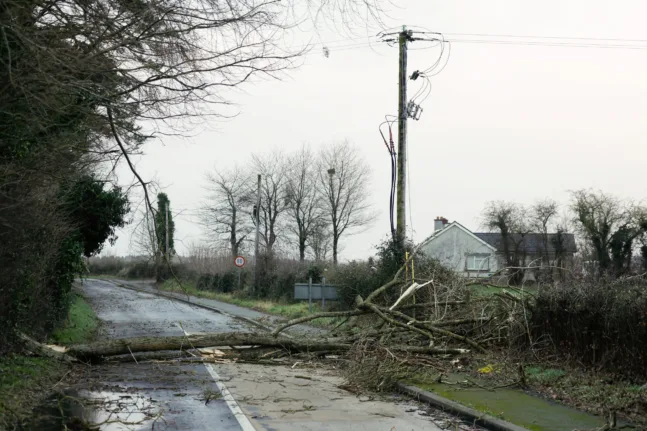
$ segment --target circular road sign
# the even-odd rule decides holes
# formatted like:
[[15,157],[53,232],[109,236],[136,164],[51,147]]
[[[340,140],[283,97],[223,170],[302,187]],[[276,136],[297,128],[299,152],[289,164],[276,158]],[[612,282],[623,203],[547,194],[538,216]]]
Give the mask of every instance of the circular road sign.
[[242,256],[238,256],[234,259],[234,263],[237,267],[241,268],[245,265],[246,261],[244,257]]

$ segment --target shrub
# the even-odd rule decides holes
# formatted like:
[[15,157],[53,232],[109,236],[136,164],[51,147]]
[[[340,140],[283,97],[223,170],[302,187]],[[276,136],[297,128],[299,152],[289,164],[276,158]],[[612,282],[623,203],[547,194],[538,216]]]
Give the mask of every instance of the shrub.
[[622,370],[626,373],[643,377],[647,376],[647,370],[644,365],[647,358],[647,280],[637,279],[603,280],[596,282],[583,282],[570,285],[547,286],[539,291],[537,299],[531,306],[531,330],[535,339],[548,338],[552,341],[556,354],[564,358],[575,360],[581,363],[614,371]]
[[338,300],[344,308],[354,308],[355,300],[357,294],[364,299],[374,290],[382,284],[382,280],[373,268],[370,262],[361,262],[353,261],[347,264],[339,265],[330,277],[330,283],[335,285],[337,289]]
[[114,275],[118,274],[126,268],[126,264],[125,259],[114,256],[105,256],[103,257],[91,257],[88,261],[87,267],[89,275]]
[[[238,271],[231,271],[219,274],[199,274],[197,277],[196,288],[200,290],[204,290],[222,293],[230,293],[238,290]],[[247,271],[241,271],[240,278],[241,276],[240,284],[242,289],[249,277],[250,273]]]

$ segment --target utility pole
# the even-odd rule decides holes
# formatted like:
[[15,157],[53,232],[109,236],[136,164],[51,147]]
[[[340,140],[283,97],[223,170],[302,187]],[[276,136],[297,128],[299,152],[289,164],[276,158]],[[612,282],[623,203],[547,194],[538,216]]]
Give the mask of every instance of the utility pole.
[[169,218],[169,206],[170,202],[166,201],[165,212],[165,256],[167,264],[169,264],[169,221],[168,216]]
[[406,186],[407,128],[407,120],[408,116],[407,105],[407,42],[411,40],[412,32],[407,30],[404,25],[402,31],[398,34],[399,54],[399,86],[398,109],[398,142],[397,165],[397,195],[396,206],[397,210],[396,231],[397,242],[403,247],[406,237]]
[[258,287],[259,269],[258,263],[259,245],[260,223],[260,215],[261,193],[261,176],[262,175],[258,174],[257,183],[257,198],[255,220],[256,225],[255,240],[254,268],[255,272],[254,282],[256,290],[258,291],[259,285]]

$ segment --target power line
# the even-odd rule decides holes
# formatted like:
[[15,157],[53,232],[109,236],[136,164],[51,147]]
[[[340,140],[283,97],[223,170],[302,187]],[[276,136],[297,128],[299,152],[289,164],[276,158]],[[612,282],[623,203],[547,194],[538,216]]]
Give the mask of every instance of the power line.
[[[612,38],[592,37],[545,36],[490,33],[446,33],[434,32],[424,27],[413,27],[425,30],[417,33],[443,36],[441,35],[451,36],[453,41],[465,43],[484,43],[559,46],[615,48],[636,48],[643,49],[642,45],[635,44],[647,44],[647,39]],[[358,37],[315,42],[313,46],[337,47],[358,46],[368,46],[371,42],[375,42],[379,41],[379,36],[364,36]],[[430,49],[436,46],[413,48],[409,48],[415,50]],[[351,43],[354,41],[364,41],[357,43]],[[601,43],[599,42],[613,42],[611,43]]]
[[585,48],[608,49],[627,49],[642,50],[647,49],[647,45],[625,44],[605,44],[601,43],[563,42],[538,41],[526,40],[483,39],[469,39],[454,38],[450,39],[447,39],[447,42],[458,43],[486,44],[495,45],[506,45],[529,46],[563,47],[570,48]]
[[566,40],[592,41],[599,42],[614,42],[637,43],[647,43],[647,39],[636,39],[614,38],[583,37],[548,36],[517,35],[509,34],[498,34],[476,33],[442,33],[451,36],[481,37],[500,38],[530,39]]

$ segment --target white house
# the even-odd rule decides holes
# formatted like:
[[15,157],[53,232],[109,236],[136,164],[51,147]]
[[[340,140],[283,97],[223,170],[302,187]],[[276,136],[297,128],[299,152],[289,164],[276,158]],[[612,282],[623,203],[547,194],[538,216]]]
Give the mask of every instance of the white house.
[[436,258],[445,266],[458,272],[467,277],[489,277],[500,268],[497,256],[497,249],[477,236],[458,222],[448,223],[447,219],[437,218],[434,224],[434,233],[421,244],[419,250],[429,256]]
[[[457,222],[448,223],[447,219],[439,217],[434,220],[434,233],[421,243],[419,250],[428,256],[436,258],[445,266],[469,278],[489,277],[505,266],[506,256],[503,238],[500,233],[474,233]],[[573,234],[561,232],[545,234],[533,233],[513,234],[508,239],[507,253],[514,258],[521,265],[534,268],[542,267],[546,262],[553,267],[567,265],[571,262],[576,249],[575,239]],[[534,269],[527,271],[523,271],[524,280],[535,280]]]

